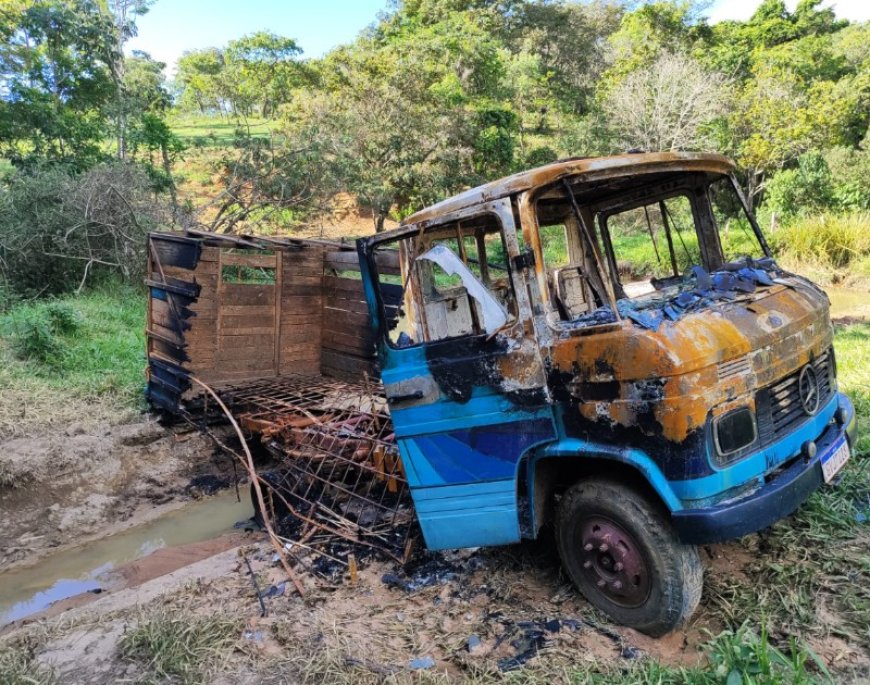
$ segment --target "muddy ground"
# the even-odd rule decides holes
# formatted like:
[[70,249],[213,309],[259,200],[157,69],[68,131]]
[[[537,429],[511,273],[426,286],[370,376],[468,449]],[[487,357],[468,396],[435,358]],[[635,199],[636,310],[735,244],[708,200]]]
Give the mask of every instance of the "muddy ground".
[[0,473],[4,474],[5,487],[0,485],[0,511],[4,523],[0,530],[0,568],[7,570],[34,563],[47,554],[65,546],[112,534],[160,515],[183,502],[228,486],[232,477],[232,463],[216,453],[212,442],[197,432],[178,426],[169,430],[152,418],[144,417],[141,421],[95,430],[75,423],[63,428],[0,442]]
[[[583,662],[627,668],[639,660],[652,659],[667,665],[697,665],[704,659],[700,646],[724,626],[710,598],[722,579],[741,582],[754,553],[752,539],[701,549],[708,583],[700,610],[685,628],[658,640],[608,623],[571,588],[547,542],[423,557],[417,563],[433,563],[435,582],[410,591],[390,576],[405,577],[393,562],[375,561],[362,568],[355,583],[345,575],[332,584],[300,571],[305,597],[297,595],[261,532],[233,530],[207,541],[160,550],[114,571],[115,582],[104,593],[85,593],[57,603],[45,611],[0,629],[0,642],[32,657],[28,669],[48,668],[64,683],[143,682],[154,676],[154,667],[124,652],[125,635],[138,626],[176,620],[187,624],[220,616],[229,622],[230,640],[204,660],[198,679],[218,683],[378,681],[408,675],[460,680],[547,666],[551,679]],[[0,470],[14,476],[14,487],[0,487],[0,563],[4,572],[62,558],[63,551],[144,523],[232,481],[232,467],[200,434],[143,420],[93,433],[76,426],[0,443]],[[870,671],[868,645],[850,643],[830,630],[808,640],[828,668],[848,682],[864,682]],[[266,596],[264,617],[255,588]]]

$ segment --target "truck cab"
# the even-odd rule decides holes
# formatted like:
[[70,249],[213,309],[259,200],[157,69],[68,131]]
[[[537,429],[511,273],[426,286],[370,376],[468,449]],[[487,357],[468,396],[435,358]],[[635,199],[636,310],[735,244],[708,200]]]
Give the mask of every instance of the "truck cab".
[[[564,160],[469,190],[409,217],[399,228],[357,241],[362,278],[377,343],[380,371],[405,471],[427,547],[437,549],[510,544],[552,531],[567,573],[590,602],[620,622],[657,636],[675,628],[693,612],[700,598],[702,571],[695,546],[734,538],[762,529],[794,511],[813,491],[836,477],[856,440],[853,404],[838,389],[828,299],[817,285],[778,266],[735,180],[733,163],[717,154],[640,153]],[[386,255],[399,261],[401,275],[377,272]]]

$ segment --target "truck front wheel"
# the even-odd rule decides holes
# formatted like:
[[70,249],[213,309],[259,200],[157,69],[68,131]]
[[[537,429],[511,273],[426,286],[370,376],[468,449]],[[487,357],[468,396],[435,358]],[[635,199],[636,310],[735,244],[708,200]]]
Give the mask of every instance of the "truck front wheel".
[[632,488],[617,482],[601,478],[592,478],[575,483],[562,497],[557,516],[557,540],[561,559],[569,576],[588,601],[619,623],[656,637],[675,629],[693,613],[700,599],[702,586],[702,567],[695,547],[682,544],[677,537],[663,508]]

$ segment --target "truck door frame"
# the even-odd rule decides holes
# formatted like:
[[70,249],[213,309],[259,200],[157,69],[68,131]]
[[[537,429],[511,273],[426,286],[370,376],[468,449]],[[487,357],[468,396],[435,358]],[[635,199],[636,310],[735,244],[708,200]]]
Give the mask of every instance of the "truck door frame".
[[[480,204],[430,220],[357,241],[366,295],[377,336],[381,373],[403,462],[427,546],[436,549],[508,544],[521,540],[523,533],[520,499],[527,497],[523,457],[533,448],[556,439],[556,429],[541,347],[537,341],[529,292],[530,266],[521,257],[511,202],[508,198]],[[378,277],[376,248],[484,214],[495,217],[504,243],[517,314],[508,326],[491,334],[471,334],[399,347],[391,344]],[[444,384],[444,377],[471,377],[470,391],[458,393]],[[402,259],[403,281],[407,280],[408,259]]]

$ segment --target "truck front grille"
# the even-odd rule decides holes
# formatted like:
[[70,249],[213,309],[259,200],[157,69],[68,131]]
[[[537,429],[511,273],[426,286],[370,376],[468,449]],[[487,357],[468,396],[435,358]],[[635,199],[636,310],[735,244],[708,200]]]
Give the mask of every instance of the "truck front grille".
[[[759,435],[763,445],[786,434],[809,417],[802,408],[799,395],[799,380],[801,369],[758,392],[756,398],[756,406]],[[820,397],[819,408],[823,407],[832,395],[834,387],[834,373],[831,350],[824,353],[811,362],[818,380]]]

